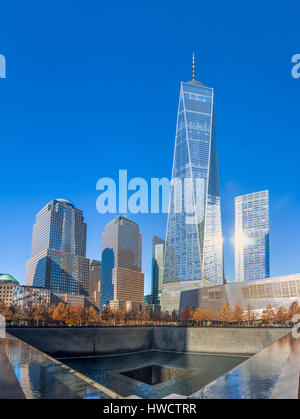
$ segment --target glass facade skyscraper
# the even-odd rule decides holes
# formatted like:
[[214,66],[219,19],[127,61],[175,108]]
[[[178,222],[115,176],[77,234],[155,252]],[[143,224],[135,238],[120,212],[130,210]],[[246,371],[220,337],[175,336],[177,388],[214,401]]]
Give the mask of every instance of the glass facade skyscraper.
[[152,245],[152,290],[151,294],[152,296],[152,304],[157,305],[161,305],[162,281],[163,283],[163,265],[164,259],[165,241],[158,237],[154,235]]
[[86,257],[86,240],[87,226],[83,219],[83,215],[81,210],[77,209],[69,202],[63,199],[54,199],[45,206],[37,215],[33,230],[31,259],[27,261],[26,266],[25,283],[32,286],[43,287],[58,293],[83,294],[88,295],[89,271],[89,261]]
[[99,309],[100,307],[101,284],[101,262],[97,260],[90,260],[89,273],[89,296],[92,303],[94,305]]
[[114,303],[114,307],[118,307],[117,302],[123,302],[130,301],[142,304],[144,299],[144,276],[141,272],[142,244],[142,235],[139,230],[139,226],[133,221],[123,216],[118,216],[105,226],[105,230],[102,236],[102,260],[100,309],[102,309],[107,305]]
[[[223,250],[217,153],[214,108],[214,91],[195,80],[193,67],[193,80],[189,82],[182,82],[180,90],[171,188],[166,240],[166,249],[164,263],[163,284],[184,284],[188,288],[188,281],[196,282],[200,287],[208,285],[224,283],[223,260]],[[170,309],[169,304],[162,304],[166,306]]]
[[269,191],[265,191],[257,192],[235,197],[235,282],[247,280],[252,280],[268,278],[270,274],[269,237]]

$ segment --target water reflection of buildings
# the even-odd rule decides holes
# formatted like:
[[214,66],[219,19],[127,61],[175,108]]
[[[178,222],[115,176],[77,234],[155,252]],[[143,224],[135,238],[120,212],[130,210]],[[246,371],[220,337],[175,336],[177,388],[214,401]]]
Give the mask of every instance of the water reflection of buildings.
[[6,352],[13,371],[17,379],[26,398],[31,399],[46,398],[50,399],[61,398],[70,398],[72,399],[86,397],[97,391],[94,387],[71,372],[67,367],[52,359],[41,352],[21,341],[9,335],[6,340]]
[[291,332],[284,336],[284,337],[270,345],[240,365],[191,396],[193,398],[234,399],[297,399],[299,390],[299,373],[300,351],[300,340],[293,338]]

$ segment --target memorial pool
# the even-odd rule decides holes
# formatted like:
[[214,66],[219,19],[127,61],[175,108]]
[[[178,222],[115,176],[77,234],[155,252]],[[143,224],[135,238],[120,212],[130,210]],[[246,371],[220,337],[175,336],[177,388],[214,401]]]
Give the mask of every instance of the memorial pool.
[[104,356],[84,358],[61,359],[64,363],[88,377],[109,388],[122,396],[127,397],[133,395],[143,398],[160,398],[165,397],[171,394],[178,394],[184,396],[188,396],[206,385],[248,359],[248,356],[211,354],[194,354],[178,353],[163,351],[151,350],[143,352],[110,356]]

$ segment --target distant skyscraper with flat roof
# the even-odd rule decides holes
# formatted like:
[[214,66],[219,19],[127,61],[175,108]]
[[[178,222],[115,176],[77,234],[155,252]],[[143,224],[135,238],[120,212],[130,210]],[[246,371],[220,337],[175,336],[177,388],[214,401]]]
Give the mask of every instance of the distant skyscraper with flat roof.
[[163,283],[163,266],[164,258],[165,244],[165,240],[162,239],[154,235],[152,243],[152,289],[151,287],[152,303],[154,305],[161,305],[162,281]]
[[83,219],[83,215],[81,210],[75,208],[70,202],[63,199],[54,199],[46,205],[37,215],[33,230],[31,258],[26,262],[25,284],[31,286],[43,287],[58,293],[81,294],[88,295],[89,275],[89,261],[86,257],[86,240],[87,226]]
[[270,277],[269,233],[269,191],[265,190],[236,197],[235,200],[235,281],[238,282],[246,280],[253,280],[262,279]]
[[170,201],[167,228],[163,278],[162,306],[163,310],[179,309],[180,291],[215,284],[223,284],[224,280],[223,261],[223,247],[218,167],[214,106],[214,90],[197,81],[195,77],[195,68],[193,59],[192,82],[181,82],[177,120]]
[[102,309],[107,305],[112,305],[115,309],[124,305],[124,303],[130,301],[139,304],[143,304],[144,300],[144,276],[141,272],[142,244],[142,235],[139,230],[139,226],[133,221],[123,216],[118,216],[106,225],[104,233],[102,235],[102,246],[101,287],[100,308]]
[[89,273],[89,296],[92,303],[99,309],[100,307],[101,284],[101,262],[97,260],[90,260]]

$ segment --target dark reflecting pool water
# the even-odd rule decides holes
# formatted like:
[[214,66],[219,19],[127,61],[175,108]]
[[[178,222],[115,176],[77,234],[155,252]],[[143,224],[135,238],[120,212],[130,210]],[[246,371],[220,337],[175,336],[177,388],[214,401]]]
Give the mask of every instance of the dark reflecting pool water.
[[249,358],[244,356],[208,354],[191,354],[157,351],[153,350],[139,353],[113,356],[105,356],[90,358],[63,359],[62,361],[69,366],[123,396],[129,396],[133,394],[143,398],[161,398],[173,393],[187,396],[198,390],[235,367]]

